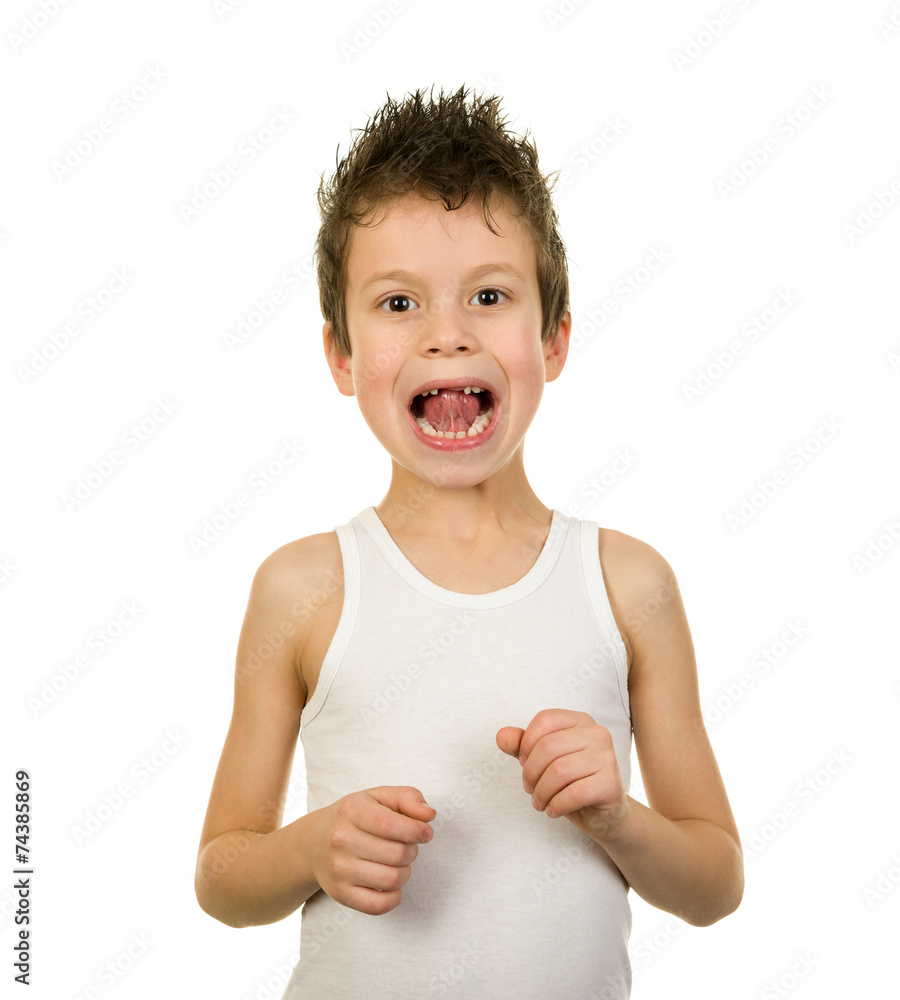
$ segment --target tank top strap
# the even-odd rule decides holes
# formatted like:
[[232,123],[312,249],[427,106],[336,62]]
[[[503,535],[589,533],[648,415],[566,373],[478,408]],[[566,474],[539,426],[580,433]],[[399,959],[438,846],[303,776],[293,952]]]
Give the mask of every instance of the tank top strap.
[[353,521],[335,527],[341,551],[343,577],[343,604],[338,624],[321,666],[313,697],[303,708],[300,719],[301,726],[308,725],[321,710],[353,635],[358,615],[360,602],[362,573],[360,551]]
[[628,674],[627,651],[615,620],[599,556],[599,523],[582,519],[579,523],[581,529],[577,540],[583,576],[593,611],[608,647],[615,666],[620,695],[624,709],[630,716],[630,703],[628,687]]

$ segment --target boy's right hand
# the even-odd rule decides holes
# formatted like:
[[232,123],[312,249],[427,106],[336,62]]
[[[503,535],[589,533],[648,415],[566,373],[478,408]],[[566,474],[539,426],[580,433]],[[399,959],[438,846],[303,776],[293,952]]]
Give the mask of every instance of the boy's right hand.
[[411,864],[417,856],[419,843],[428,843],[434,831],[426,822],[435,818],[436,810],[426,804],[419,790],[410,786],[380,786],[345,796],[329,806],[317,811],[318,820],[311,864],[317,882],[330,897],[341,904],[371,915],[381,915],[397,907],[403,898],[401,888],[411,877]]

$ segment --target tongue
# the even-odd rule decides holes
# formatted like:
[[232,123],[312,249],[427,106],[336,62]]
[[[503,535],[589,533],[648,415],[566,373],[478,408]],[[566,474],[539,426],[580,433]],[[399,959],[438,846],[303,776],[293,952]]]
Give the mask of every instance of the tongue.
[[440,389],[437,394],[424,396],[423,415],[436,430],[445,431],[467,431],[478,415],[480,408],[479,394],[465,394],[462,390],[448,389]]

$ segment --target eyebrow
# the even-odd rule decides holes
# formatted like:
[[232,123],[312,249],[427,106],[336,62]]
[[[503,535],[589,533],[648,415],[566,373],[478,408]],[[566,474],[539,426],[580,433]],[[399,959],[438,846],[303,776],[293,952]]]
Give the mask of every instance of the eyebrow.
[[[489,263],[474,267],[465,275],[469,280],[479,278],[489,274],[501,274],[524,283],[527,279],[519,270],[510,264],[504,263]],[[399,269],[376,274],[366,280],[360,287],[360,292],[377,283],[388,281],[395,282],[412,283],[416,281],[418,276],[411,272]]]

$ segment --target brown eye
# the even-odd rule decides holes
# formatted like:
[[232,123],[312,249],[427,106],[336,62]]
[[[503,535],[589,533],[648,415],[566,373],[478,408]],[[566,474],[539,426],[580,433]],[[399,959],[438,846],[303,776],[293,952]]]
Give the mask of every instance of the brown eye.
[[477,305],[487,306],[491,306],[499,303],[499,297],[506,294],[495,288],[487,288],[479,291],[473,298],[477,300]]
[[402,295],[394,295],[384,299],[379,305],[381,309],[387,306],[388,311],[401,313],[408,311],[412,301],[409,297]]

